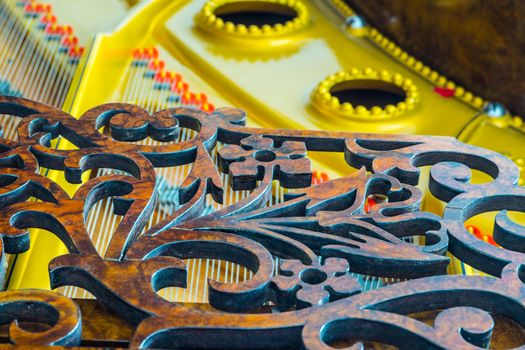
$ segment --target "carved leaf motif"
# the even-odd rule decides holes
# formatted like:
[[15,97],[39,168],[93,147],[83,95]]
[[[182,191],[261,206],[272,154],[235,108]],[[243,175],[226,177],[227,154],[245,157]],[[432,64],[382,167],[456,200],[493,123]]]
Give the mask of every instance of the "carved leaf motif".
[[[274,254],[288,258],[302,259],[299,255],[284,255],[271,247],[279,244],[286,237],[305,245],[319,256],[344,258],[349,262],[351,271],[371,275],[406,278],[445,273],[449,258],[443,256],[448,241],[445,231],[441,227],[440,218],[427,213],[416,212],[420,201],[420,195],[416,188],[400,184],[396,179],[381,175],[367,176],[364,170],[351,175],[310,187],[293,195],[290,200],[243,214],[234,215],[223,219],[205,218],[184,227],[217,229],[239,232],[245,236],[250,233],[260,236],[259,241],[266,240],[266,245]],[[365,199],[372,194],[381,194],[386,196],[391,202],[378,205],[370,215],[363,212]],[[400,239],[413,235],[421,235],[429,238],[427,248]],[[418,229],[407,227],[406,220],[419,221],[421,225]],[[380,213],[394,214],[399,213],[410,213],[394,216],[384,216]],[[385,228],[391,229],[395,234],[390,233]],[[403,228],[412,230],[407,232]]]

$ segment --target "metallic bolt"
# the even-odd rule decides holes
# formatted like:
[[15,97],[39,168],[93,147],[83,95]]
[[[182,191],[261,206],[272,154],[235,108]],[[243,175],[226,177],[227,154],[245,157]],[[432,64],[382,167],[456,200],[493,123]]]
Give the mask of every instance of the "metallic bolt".
[[345,26],[350,28],[353,29],[361,29],[365,27],[366,25],[366,20],[362,17],[358,15],[354,15],[347,17],[345,20]]
[[494,118],[499,118],[504,116],[508,113],[506,109],[501,103],[493,102],[489,102],[487,103],[486,103],[482,110],[484,114]]

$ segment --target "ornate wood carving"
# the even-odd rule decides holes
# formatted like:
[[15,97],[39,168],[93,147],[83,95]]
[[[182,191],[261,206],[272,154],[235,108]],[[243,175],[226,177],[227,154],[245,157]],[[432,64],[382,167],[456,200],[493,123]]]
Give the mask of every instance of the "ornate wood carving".
[[[90,291],[101,305],[135,326],[131,347],[172,348],[239,348],[304,347],[310,349],[329,349],[342,342],[354,350],[361,347],[351,339],[389,344],[405,348],[474,348],[488,345],[494,325],[490,313],[506,316],[524,328],[525,322],[523,275],[523,228],[509,219],[503,210],[521,210],[525,203],[525,189],[515,186],[519,173],[513,162],[497,153],[462,143],[452,138],[250,128],[243,125],[247,117],[239,109],[221,108],[211,114],[185,108],[166,109],[151,115],[137,105],[107,104],[89,110],[78,119],[54,108],[20,98],[0,97],[0,113],[24,118],[18,128],[19,141],[0,139],[0,232],[4,253],[21,253],[30,247],[28,228],[43,228],[60,237],[70,252],[51,261],[49,271],[52,287],[74,285]],[[74,302],[54,292],[30,290],[0,292],[0,323],[9,325],[9,340],[17,344],[75,345],[80,343],[81,316]],[[254,272],[252,279],[229,284],[209,279],[209,308],[166,301],[155,292],[167,286],[186,287],[186,258],[216,258],[238,263]],[[181,208],[145,233],[140,233],[156,204],[155,167],[169,167],[193,163],[192,169],[180,188]],[[103,257],[97,252],[83,223],[91,207],[98,201],[112,196],[116,213],[123,217]],[[312,187],[308,151],[343,152],[348,166],[348,175]],[[499,210],[494,237],[500,248],[477,239],[464,228],[464,221],[478,213]],[[428,189],[447,204],[443,217],[420,211],[422,195],[417,186],[421,166],[432,165]],[[224,185],[251,191],[249,196],[222,209],[204,214],[206,195],[221,203]],[[362,292],[359,285],[349,272],[411,279],[372,291]],[[496,277],[446,275],[447,250],[467,263]],[[56,183],[37,173],[38,166],[63,171],[68,182],[80,184],[72,198]],[[181,128],[195,129],[197,135],[189,141],[152,146],[130,143],[148,137],[162,141],[173,141]],[[295,188],[283,202],[267,206],[275,179],[286,188]],[[17,326],[17,320],[48,323],[46,330],[30,333]],[[96,168],[109,168],[121,171],[92,178],[82,183],[81,174]],[[486,184],[470,184],[470,169],[480,170],[493,178]],[[440,311],[432,326],[410,315],[425,311]],[[77,147],[71,150],[57,150],[50,147],[52,139],[65,138]],[[365,212],[364,203],[371,193],[389,198]],[[419,246],[402,239],[415,235],[424,237],[425,245]],[[274,257],[281,257],[280,273],[273,277]],[[220,172],[231,173],[232,184],[222,184]],[[209,154],[220,143],[217,166]],[[99,131],[107,125],[108,135]]]

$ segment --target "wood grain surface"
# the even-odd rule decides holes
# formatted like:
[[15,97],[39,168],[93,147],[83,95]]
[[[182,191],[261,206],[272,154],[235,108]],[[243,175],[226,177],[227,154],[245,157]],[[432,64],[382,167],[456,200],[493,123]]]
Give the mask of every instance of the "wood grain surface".
[[383,0],[345,0],[356,12],[362,15],[375,27],[409,53],[458,84],[488,100],[502,103],[515,114],[525,115],[525,38],[525,23],[523,19],[525,12],[525,2],[513,0],[486,0],[482,1],[472,0],[399,0],[395,1]]

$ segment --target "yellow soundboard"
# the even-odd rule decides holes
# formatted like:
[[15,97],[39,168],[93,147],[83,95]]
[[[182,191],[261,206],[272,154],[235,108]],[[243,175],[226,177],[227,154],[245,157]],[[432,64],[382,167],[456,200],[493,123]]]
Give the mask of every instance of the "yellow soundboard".
[[[88,27],[91,20],[83,9],[96,5],[56,0],[53,5],[57,12],[77,14],[70,19],[81,28],[84,49],[62,107],[76,117],[94,106],[116,100],[142,105],[151,111],[178,105],[195,107],[207,112],[221,106],[236,106],[248,112],[250,125],[278,128],[335,130],[377,133],[446,135],[509,155],[521,168],[525,158],[525,141],[522,118],[511,115],[500,105],[486,101],[453,82],[453,77],[444,77],[407,53],[365,23],[340,0],[153,0],[134,2],[96,1],[111,4],[110,10],[97,10],[99,25]],[[48,287],[47,263],[54,257],[65,252],[65,247],[54,236],[39,232],[32,232],[32,246],[46,246],[47,250],[33,249],[17,257],[9,282],[9,288]],[[341,157],[311,154],[318,177],[337,177],[351,171]],[[92,227],[104,227],[98,245],[103,252],[108,237],[117,223],[104,214],[105,206],[100,206],[101,214],[91,221]],[[473,233],[487,240],[491,240],[492,222],[489,214],[468,223]],[[427,193],[424,209],[440,213],[443,205]],[[456,260],[449,270],[453,273],[477,273]],[[185,168],[178,174],[163,174],[173,188],[183,177]],[[15,1],[6,1],[9,13],[25,15]],[[58,180],[61,174],[49,170],[48,175]],[[487,180],[474,174],[474,182]],[[72,147],[62,141],[57,147]]]

